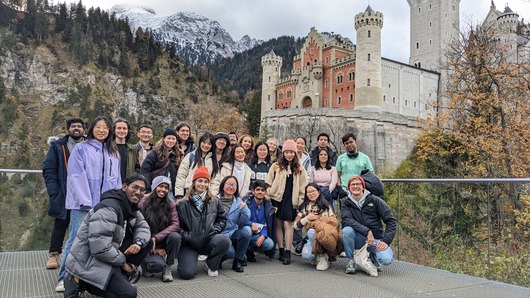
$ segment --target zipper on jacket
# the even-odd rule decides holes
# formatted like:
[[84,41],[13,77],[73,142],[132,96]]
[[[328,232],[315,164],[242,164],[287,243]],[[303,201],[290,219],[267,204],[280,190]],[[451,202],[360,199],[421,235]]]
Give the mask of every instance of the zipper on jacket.
[[104,179],[105,163],[105,158],[104,151],[105,147],[103,143],[102,145],[102,149],[104,149],[101,151],[102,157],[102,163],[103,161],[102,168],[102,174],[100,188],[100,195],[102,192],[103,185]]

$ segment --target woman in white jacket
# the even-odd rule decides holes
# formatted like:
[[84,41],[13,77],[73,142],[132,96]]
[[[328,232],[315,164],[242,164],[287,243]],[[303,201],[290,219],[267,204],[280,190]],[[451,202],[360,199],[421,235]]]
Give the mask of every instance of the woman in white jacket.
[[196,150],[187,154],[182,160],[177,173],[174,192],[177,199],[179,199],[183,197],[188,189],[192,186],[192,178],[196,169],[200,166],[205,166],[207,169],[212,179],[218,174],[218,164],[215,153],[215,141],[214,136],[210,133],[206,132],[200,137],[198,146]]
[[229,158],[227,162],[222,163],[221,167],[217,175],[210,184],[210,188],[212,195],[216,196],[219,192],[219,186],[221,182],[225,177],[230,176],[234,176],[238,181],[238,185],[239,187],[238,192],[240,195],[242,197],[248,193],[250,189],[250,185],[251,177],[253,172],[251,168],[244,162],[246,154],[244,148],[240,145],[238,145],[231,150]]

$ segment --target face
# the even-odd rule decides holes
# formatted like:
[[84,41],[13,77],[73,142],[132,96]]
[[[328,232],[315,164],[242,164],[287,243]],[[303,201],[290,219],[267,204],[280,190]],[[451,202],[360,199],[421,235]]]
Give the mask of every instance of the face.
[[186,126],[182,126],[177,132],[177,133],[179,137],[182,141],[186,141],[189,138],[190,134],[190,129]]
[[251,148],[252,144],[252,140],[251,138],[247,136],[246,138],[245,136],[241,143],[242,147],[247,151]]
[[329,142],[328,138],[325,136],[320,136],[317,141],[319,147],[323,148],[328,146]]
[[347,141],[343,143],[345,148],[348,152],[355,152],[357,151],[357,147],[356,142],[351,136]]
[[302,138],[298,138],[296,141],[296,145],[298,153],[299,152],[304,152],[305,150],[305,142]]
[[277,144],[275,140],[269,140],[267,144],[269,149],[269,151],[274,152],[276,152],[277,148]]
[[258,146],[257,151],[256,153],[259,160],[265,160],[267,156],[268,152],[268,148],[265,144],[261,144],[263,145]]
[[320,190],[319,190],[312,186],[308,186],[306,189],[306,193],[308,198],[311,202],[316,202],[320,194]]
[[126,194],[130,202],[134,204],[137,204],[141,199],[145,193],[145,184],[142,180],[137,180],[128,185],[124,184],[122,187],[122,189]]
[[245,150],[241,147],[237,147],[234,152],[234,156],[236,161],[241,162],[243,162],[245,158],[246,154],[245,155]]
[[124,122],[119,122],[115,124],[115,129],[114,133],[115,133],[117,139],[125,140],[127,136],[128,132],[128,127],[126,123]]
[[173,135],[167,135],[163,140],[164,145],[168,148],[172,148],[176,145],[177,141],[177,138]]
[[329,157],[327,152],[325,151],[320,151],[319,156],[318,154],[318,158],[319,162],[325,164],[327,162]]
[[79,122],[74,122],[73,124],[72,122],[68,130],[68,135],[75,140],[77,140],[83,136],[84,130],[83,124]]
[[200,143],[200,147],[202,152],[205,153],[209,153],[212,148],[212,143],[207,139]]
[[363,195],[364,191],[363,185],[362,185],[361,181],[357,179],[353,179],[349,185],[349,187],[348,188],[353,197],[359,197]]
[[238,141],[237,136],[238,135],[233,134],[229,134],[230,145],[233,145],[237,144]]
[[153,138],[153,133],[151,129],[147,127],[143,127],[138,131],[137,135],[140,141],[144,143],[149,143]]
[[163,183],[156,187],[155,192],[156,196],[159,198],[163,198],[168,194],[169,190],[169,185],[165,183]]
[[288,150],[289,151],[284,151],[283,154],[286,160],[290,162],[294,159],[296,153],[294,151]]
[[237,189],[237,181],[233,178],[229,178],[225,183],[223,187],[223,188],[225,195],[230,196],[234,195]]
[[93,133],[94,139],[100,142],[104,142],[105,140],[109,135],[109,128],[103,120],[99,120],[95,125],[93,129]]
[[199,193],[201,193],[207,190],[209,183],[209,182],[207,179],[203,178],[199,178],[194,181],[195,190]]
[[257,186],[252,192],[255,198],[255,199],[259,201],[264,199],[266,194],[266,190],[262,187]]
[[220,138],[215,141],[216,147],[217,149],[224,150],[222,149],[226,148],[227,143],[225,139],[224,138]]

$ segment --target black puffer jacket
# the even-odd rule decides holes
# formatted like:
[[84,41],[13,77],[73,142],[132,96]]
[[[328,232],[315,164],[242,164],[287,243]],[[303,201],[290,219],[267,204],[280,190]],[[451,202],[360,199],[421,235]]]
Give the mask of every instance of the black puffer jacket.
[[[341,207],[342,227],[351,227],[356,231],[366,236],[369,230],[371,230],[375,239],[379,239],[389,245],[392,243],[396,230],[396,226],[397,222],[389,206],[380,198],[370,193],[368,193],[361,209],[355,204],[349,196],[346,197],[341,200]],[[386,229],[383,229],[382,220],[386,225]]]
[[147,189],[151,191],[150,186],[153,179],[158,176],[162,176],[169,177],[173,186],[175,182],[178,169],[177,162],[178,157],[172,152],[169,157],[170,161],[166,168],[162,169],[167,163],[167,159],[163,160],[159,160],[157,154],[156,148],[148,153],[141,167],[141,173],[148,181]]
[[193,201],[184,199],[178,202],[177,207],[180,223],[182,241],[183,245],[187,245],[198,252],[214,235],[221,233],[226,225],[226,215],[223,207],[220,201],[216,198],[212,199],[207,198],[202,210],[200,212]]

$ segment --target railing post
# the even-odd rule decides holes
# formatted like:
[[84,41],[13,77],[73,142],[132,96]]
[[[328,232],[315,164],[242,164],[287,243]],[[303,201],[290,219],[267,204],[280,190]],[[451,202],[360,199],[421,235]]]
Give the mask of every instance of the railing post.
[[397,250],[397,258],[399,262],[400,260],[400,228],[401,230],[400,223],[400,203],[401,191],[401,187],[402,183],[398,183],[398,189],[397,208],[397,224],[398,222],[397,231],[397,241],[398,245]]
[[491,208],[490,203],[491,205],[490,195],[491,187],[491,183],[487,183],[487,209],[488,207],[487,214],[487,238],[488,236],[487,245],[487,267],[486,265],[487,271],[487,277],[490,278],[490,259],[491,229]]

